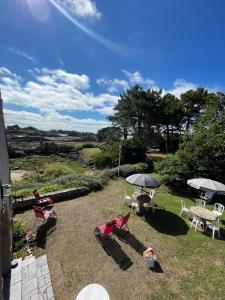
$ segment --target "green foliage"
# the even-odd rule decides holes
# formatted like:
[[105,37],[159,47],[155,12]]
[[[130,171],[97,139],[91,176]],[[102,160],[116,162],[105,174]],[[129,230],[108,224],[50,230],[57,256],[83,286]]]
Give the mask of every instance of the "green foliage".
[[[144,145],[139,141],[136,139],[128,139],[130,140],[125,140],[120,142],[121,148],[121,164],[130,164],[140,162],[144,162],[146,159],[146,154],[145,156],[146,149]],[[101,145],[101,148],[102,152],[93,156],[92,161],[96,168],[102,169],[105,168],[110,168],[114,167],[118,164],[119,154],[119,144],[117,143],[109,143]]]
[[13,222],[13,251],[15,252],[19,251],[23,247],[26,242],[26,235],[27,229],[26,225],[19,221],[14,219]]
[[94,148],[86,148],[82,150],[82,152],[86,158],[90,159],[97,154],[101,153],[101,152],[100,148],[96,148],[96,147]]
[[[13,192],[12,195],[12,197],[18,198],[23,197],[27,197],[32,195],[32,189],[30,188],[24,188],[22,189],[18,188],[18,190]],[[37,186],[35,185],[34,185],[33,188]]]
[[121,163],[125,164],[127,163],[131,163],[144,162],[146,158],[146,148],[139,140],[135,139],[130,139],[122,142],[122,150]]
[[162,161],[157,164],[156,170],[161,176],[161,181],[165,184],[170,186],[171,187],[175,188],[182,187],[186,182],[187,178],[191,178],[192,174],[186,169],[182,165],[177,155],[175,154],[173,155],[169,155],[166,159]]
[[[181,139],[183,128],[190,129],[193,124],[195,124],[209,100],[209,96],[208,91],[202,88],[198,88],[195,90],[189,90],[181,95],[180,99],[169,93],[162,95],[162,91],[150,90],[144,90],[140,85],[135,85],[122,94],[114,108],[115,114],[108,119],[116,126],[120,128],[124,135],[125,140],[129,134],[139,139],[146,145],[153,146],[161,143],[165,140],[165,148],[167,152],[175,152]],[[173,141],[176,134],[176,142]]]
[[83,175],[69,175],[65,176],[61,176],[58,178],[50,182],[51,185],[58,185],[63,187],[66,188],[85,187],[89,188],[91,190],[98,190],[102,188],[102,186],[101,182],[97,179],[91,176]]
[[83,143],[82,146],[82,148],[97,148],[97,144],[91,143]]
[[120,141],[120,140],[122,136],[122,132],[120,128],[116,127],[105,127],[107,128],[103,128],[99,130],[98,130],[97,134],[97,138],[99,142],[116,142]]
[[211,93],[210,97],[205,111],[196,124],[193,132],[186,135],[184,141],[176,155],[170,157],[161,163],[159,169],[165,175],[166,182],[172,185],[185,183],[187,179],[194,177],[205,177],[217,180],[223,182],[225,182],[225,136],[225,95],[221,93]]
[[41,194],[44,194],[57,191],[64,188],[63,186],[51,184],[52,185],[47,185],[40,188],[39,190]]
[[68,165],[64,165],[59,163],[52,163],[48,165],[47,164],[44,172],[44,176],[47,177],[57,177],[63,175],[68,175],[72,173],[73,173],[73,171]]
[[103,153],[98,153],[92,156],[91,162],[95,165],[95,167],[99,169],[110,168],[116,165],[117,163],[117,159],[118,159],[116,155],[112,152],[101,152]]
[[[149,167],[147,163],[139,163],[135,164],[129,164],[121,165],[119,169],[119,171],[120,177],[124,177],[124,178],[130,175],[137,173],[142,173],[149,172]],[[118,167],[116,167],[114,168],[105,170],[102,176],[110,178],[113,178],[118,176]]]
[[54,142],[45,142],[41,141],[40,144],[40,148],[41,154],[47,155],[51,154],[62,153],[66,154],[69,153],[74,150],[74,147],[71,145],[65,144],[67,143],[62,143],[58,144]]

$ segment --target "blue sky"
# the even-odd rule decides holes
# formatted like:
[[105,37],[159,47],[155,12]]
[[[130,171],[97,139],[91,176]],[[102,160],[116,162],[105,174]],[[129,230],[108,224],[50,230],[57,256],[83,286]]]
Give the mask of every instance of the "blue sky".
[[18,124],[23,127],[31,125],[43,129],[65,129],[96,132],[100,128],[110,125],[105,118],[111,113],[120,93],[137,83],[146,88],[162,88],[164,93],[171,92],[178,96],[184,91],[201,86],[214,90],[224,91],[225,83],[224,73],[225,67],[225,23],[224,18],[225,4],[224,0],[157,0],[125,0],[121,1],[99,0],[7,0],[1,1],[0,18],[1,22],[0,35],[0,87],[2,91],[6,124]]

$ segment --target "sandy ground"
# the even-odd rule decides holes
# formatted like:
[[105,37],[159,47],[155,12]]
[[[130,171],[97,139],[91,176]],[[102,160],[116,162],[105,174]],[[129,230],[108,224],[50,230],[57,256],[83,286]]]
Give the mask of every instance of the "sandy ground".
[[23,180],[25,176],[26,177],[29,173],[30,172],[23,170],[12,170],[11,173],[11,179],[12,183],[18,182]]

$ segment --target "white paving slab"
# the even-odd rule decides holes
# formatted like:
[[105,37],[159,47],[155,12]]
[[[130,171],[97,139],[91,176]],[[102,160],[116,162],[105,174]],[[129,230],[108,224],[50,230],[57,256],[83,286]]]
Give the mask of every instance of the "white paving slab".
[[47,257],[46,255],[36,258],[34,256],[30,256],[23,260],[21,258],[12,262],[19,262],[16,268],[12,269],[11,273],[10,290],[10,300],[54,300],[53,292],[49,270],[48,266]]

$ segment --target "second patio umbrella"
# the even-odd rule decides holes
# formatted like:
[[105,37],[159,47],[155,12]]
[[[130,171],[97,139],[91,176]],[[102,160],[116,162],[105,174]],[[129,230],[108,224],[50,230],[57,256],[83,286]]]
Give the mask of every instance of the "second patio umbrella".
[[141,187],[151,188],[155,188],[160,186],[162,184],[159,181],[152,177],[146,174],[135,174],[126,178],[126,181],[131,184],[134,185]]
[[225,185],[217,181],[211,180],[212,179],[201,178],[197,178],[195,179],[191,179],[187,181],[187,184],[192,187],[200,190],[207,191],[212,191],[219,194],[225,194]]

